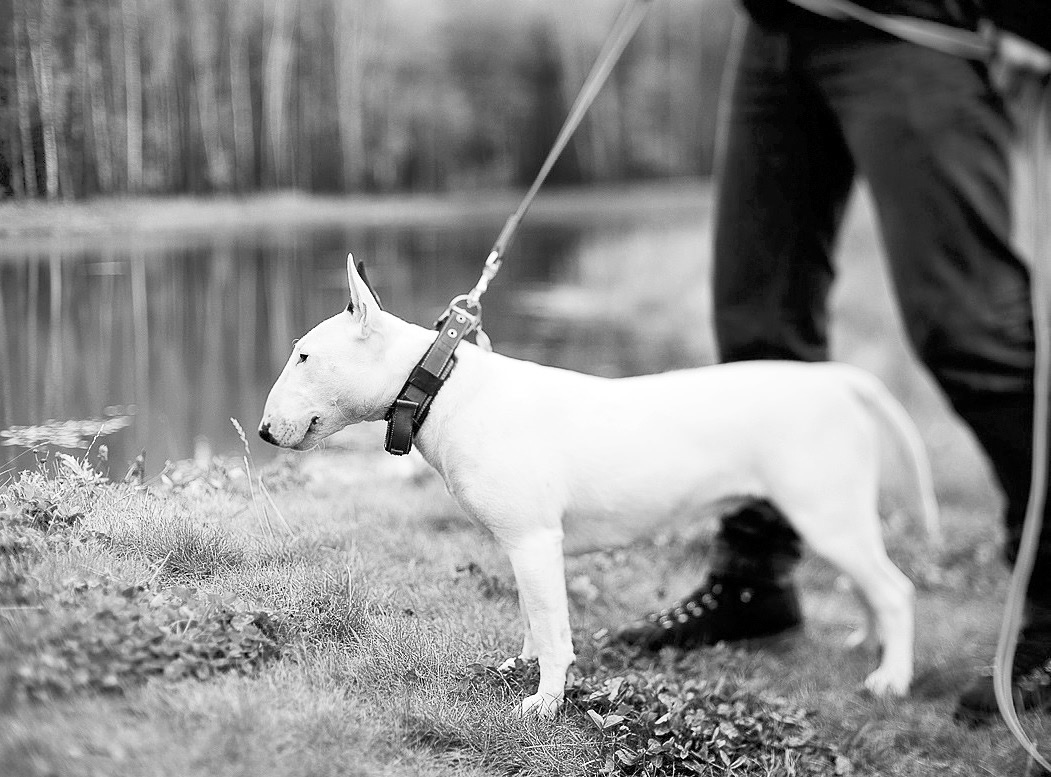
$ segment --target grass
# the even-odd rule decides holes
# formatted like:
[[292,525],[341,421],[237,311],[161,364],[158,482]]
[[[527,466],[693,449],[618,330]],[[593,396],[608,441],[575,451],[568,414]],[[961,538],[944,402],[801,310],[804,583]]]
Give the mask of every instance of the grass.
[[[281,462],[261,473],[288,525],[270,534],[252,512],[260,509],[233,461],[152,489],[96,481],[87,467],[24,473],[4,490],[0,543],[0,761],[12,775],[642,774],[1024,774],[1024,760],[1003,725],[972,731],[950,721],[955,689],[991,654],[1004,576],[990,547],[996,536],[978,515],[953,508],[952,494],[944,494],[955,531],[943,556],[930,559],[907,522],[889,525],[891,554],[920,583],[918,677],[914,694],[902,702],[875,701],[858,689],[875,656],[845,652],[840,643],[862,616],[834,573],[814,558],[802,565],[808,633],[797,640],[749,651],[724,647],[645,658],[603,650],[589,635],[688,589],[701,568],[708,535],[664,537],[652,544],[569,559],[574,635],[579,657],[566,711],[553,722],[518,721],[511,715],[536,670],[503,677],[491,668],[516,650],[519,638],[516,594],[508,563],[489,539],[460,515],[436,477],[416,468],[385,470],[376,452],[320,453]],[[1038,736],[1049,734],[1046,721],[1030,717],[1025,722]],[[674,760],[675,748],[689,745],[689,756]]]

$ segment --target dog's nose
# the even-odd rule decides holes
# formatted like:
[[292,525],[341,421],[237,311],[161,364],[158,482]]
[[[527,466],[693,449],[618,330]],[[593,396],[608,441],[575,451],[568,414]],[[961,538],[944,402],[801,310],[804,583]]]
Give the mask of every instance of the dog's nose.
[[277,446],[277,441],[270,431],[270,423],[263,423],[259,428],[259,436],[266,442]]

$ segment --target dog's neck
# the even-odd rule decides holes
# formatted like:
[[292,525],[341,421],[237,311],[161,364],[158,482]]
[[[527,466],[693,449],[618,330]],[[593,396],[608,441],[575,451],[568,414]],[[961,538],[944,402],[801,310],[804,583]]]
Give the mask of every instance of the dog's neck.
[[[417,325],[383,312],[382,330],[386,339],[384,354],[384,374],[389,377],[384,386],[382,394],[371,413],[365,420],[382,420],[397,398],[410,374],[433,343],[437,334],[434,330]],[[457,365],[453,369],[445,385],[436,397],[425,422],[420,428],[414,442],[426,460],[441,471],[439,464],[436,460],[437,439],[444,424],[444,412],[459,384],[463,383],[472,363],[481,352],[474,344],[463,342],[457,350]]]
[[[385,341],[383,370],[388,379],[372,413],[365,420],[381,420],[393,404],[413,369],[421,360],[438,335],[435,331],[404,320],[385,312],[380,313],[383,318],[381,327]],[[458,359],[468,350],[475,350],[476,346],[463,342],[456,353]]]
[[377,327],[378,332],[383,338],[382,366],[379,367],[386,380],[379,395],[373,398],[371,412],[362,420],[371,421],[382,420],[394,402],[414,367],[434,341],[435,333],[423,327],[406,321],[384,311],[379,312],[380,321]]

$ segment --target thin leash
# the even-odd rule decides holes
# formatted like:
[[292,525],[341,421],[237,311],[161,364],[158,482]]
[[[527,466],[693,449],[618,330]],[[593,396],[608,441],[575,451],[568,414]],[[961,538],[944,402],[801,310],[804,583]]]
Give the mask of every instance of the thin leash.
[[1033,185],[1034,213],[1033,222],[1033,255],[1031,265],[1031,293],[1035,346],[1033,452],[1030,490],[1018,554],[1010,580],[993,669],[994,692],[999,710],[1008,728],[1029,755],[1045,769],[1051,772],[1051,764],[1042,756],[1021,725],[1015,706],[1012,688],[1013,665],[1020,631],[1023,625],[1026,593],[1033,569],[1042,528],[1048,487],[1048,430],[1051,399],[1051,269],[1051,257],[1045,247],[1046,229],[1044,222],[1048,200],[1048,151],[1049,137],[1048,114],[1051,110],[1051,87],[1044,85],[1041,89],[1030,128],[1035,179]]
[[466,337],[474,332],[479,347],[492,351],[490,340],[482,328],[480,299],[502,266],[503,260],[513,242],[521,222],[551,170],[645,16],[653,0],[627,0],[615,21],[548,155],[520,204],[507,220],[486,260],[476,285],[466,294],[455,297],[435,324],[438,333],[434,342],[413,370],[386,416],[387,426],[385,450],[393,455],[405,455],[411,450],[413,439],[428,414],[432,401],[455,366],[455,350]]
[[554,143],[538,173],[517,209],[506,221],[485,263],[482,274],[475,286],[465,297],[476,305],[501,267],[505,255],[513,242],[521,222],[551,170],[585,115],[623,51],[646,15],[652,0],[628,0],[621,10],[594,63]]

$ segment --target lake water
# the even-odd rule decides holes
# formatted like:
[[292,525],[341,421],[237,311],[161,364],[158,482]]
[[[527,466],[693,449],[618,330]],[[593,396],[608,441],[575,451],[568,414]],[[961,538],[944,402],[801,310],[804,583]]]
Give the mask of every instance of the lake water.
[[[253,437],[267,392],[287,358],[293,339],[346,305],[345,261],[348,250],[367,262],[370,278],[388,310],[428,325],[454,296],[471,288],[507,213],[480,199],[478,208],[461,207],[472,218],[356,218],[354,207],[335,218],[286,219],[262,229],[256,222],[211,229],[90,233],[83,236],[3,241],[0,253],[0,430],[56,422],[47,427],[0,438],[0,466],[34,464],[25,449],[47,437],[66,446],[90,443],[95,427],[71,422],[110,417],[105,437],[114,474],[145,448],[148,471],[157,472],[165,461],[189,457],[204,443],[218,454],[242,449],[230,419],[236,418]],[[503,269],[483,301],[485,326],[498,352],[606,375],[637,374],[712,361],[708,315],[708,199],[702,188],[690,187],[663,194],[617,194],[615,198],[563,195],[528,217]],[[266,447],[253,439],[253,453],[267,455]]]

